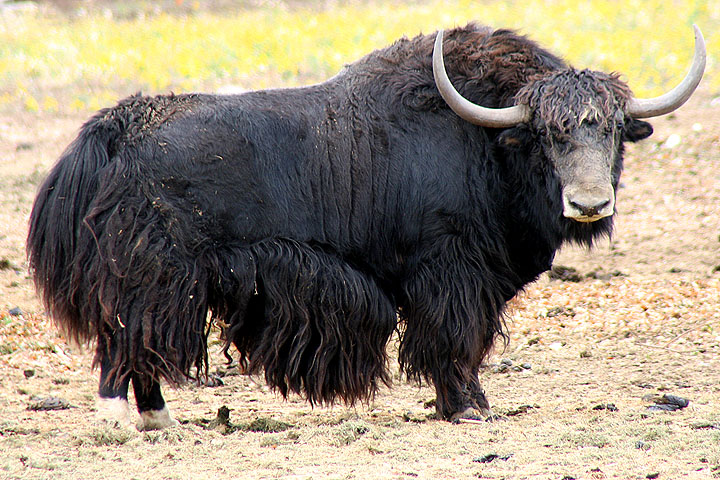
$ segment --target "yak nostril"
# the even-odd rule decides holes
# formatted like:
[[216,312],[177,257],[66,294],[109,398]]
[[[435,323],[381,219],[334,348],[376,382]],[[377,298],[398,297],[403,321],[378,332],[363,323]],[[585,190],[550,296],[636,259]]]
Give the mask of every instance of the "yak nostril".
[[584,205],[572,200],[569,200],[569,204],[574,208],[581,212],[584,215],[588,217],[593,217],[598,215],[602,209],[610,204],[610,200],[604,201],[591,206]]

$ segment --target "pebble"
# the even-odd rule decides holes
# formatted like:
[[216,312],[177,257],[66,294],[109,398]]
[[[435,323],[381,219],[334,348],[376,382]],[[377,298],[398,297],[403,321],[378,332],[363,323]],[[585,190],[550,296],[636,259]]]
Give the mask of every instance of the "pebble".
[[492,462],[497,459],[505,461],[509,460],[513,455],[512,453],[505,455],[500,455],[495,453],[492,453],[473,459],[473,462],[480,463],[488,463]]
[[615,404],[611,403],[606,403],[608,404],[598,404],[591,409],[596,410],[606,410],[611,412],[615,412],[619,411]]
[[690,401],[687,399],[675,395],[665,394],[661,395],[657,394],[649,394],[642,397],[645,402],[654,402],[654,405],[647,407],[648,410],[655,411],[674,411],[685,408],[689,405]]
[[635,444],[635,448],[637,449],[646,451],[650,449],[651,448],[650,445],[643,441],[637,441]]
[[682,139],[680,135],[676,134],[671,134],[664,143],[663,142],[662,148],[669,149],[671,149],[679,145],[682,141]]
[[12,316],[18,316],[23,315],[24,312],[19,308],[21,307],[15,307],[11,309],[7,312]]
[[519,372],[532,369],[532,367],[530,363],[525,362],[516,366],[513,361],[506,358],[501,360],[499,364],[494,364],[490,365],[494,373],[502,373],[510,371]]
[[61,398],[57,397],[49,396],[51,397],[35,397],[31,398],[31,404],[27,408],[28,410],[37,411],[60,410],[71,408],[71,405],[65,400]]

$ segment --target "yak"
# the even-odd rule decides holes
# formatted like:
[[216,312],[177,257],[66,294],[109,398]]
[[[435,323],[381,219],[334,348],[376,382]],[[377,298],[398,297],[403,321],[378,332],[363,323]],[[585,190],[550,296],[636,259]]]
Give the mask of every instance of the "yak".
[[208,375],[208,338],[212,324],[221,326],[225,354],[247,373],[260,375],[280,395],[300,394],[312,404],[367,402],[383,384],[390,385],[388,344],[397,331],[400,369],[407,379],[434,384],[439,419],[484,419],[492,413],[477,373],[497,339],[506,338],[505,303],[551,266],[555,252],[566,242],[589,246],[612,231],[616,194],[623,165],[624,143],[648,138],[653,128],[641,119],[673,112],[691,96],[704,72],[705,48],[699,28],[695,27],[695,57],[686,78],[668,93],[652,99],[636,99],[619,75],[575,68],[521,34],[472,24],[445,32],[402,39],[347,66],[329,80],[312,86],[233,94],[134,95],[94,115],[65,150],[38,191],[31,214],[27,245],[30,269],[47,310],[68,338],[96,345],[93,366],[100,366],[99,408],[108,418],[130,423],[128,392],[131,381],[140,417],[137,429],[160,429],[176,423],[164,402],[159,381],[174,385]]

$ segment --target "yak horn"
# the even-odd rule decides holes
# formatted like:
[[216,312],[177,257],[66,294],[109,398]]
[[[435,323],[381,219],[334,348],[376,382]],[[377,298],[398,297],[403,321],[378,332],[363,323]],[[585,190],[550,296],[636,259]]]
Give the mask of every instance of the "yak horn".
[[681,83],[670,91],[660,96],[649,99],[640,99],[632,98],[628,104],[627,111],[629,116],[637,118],[647,118],[666,114],[675,110],[685,103],[693,93],[701,80],[704,70],[706,62],[706,54],[705,43],[701,32],[697,25],[693,25],[695,36],[695,49],[693,62],[689,71]]
[[511,127],[521,123],[527,122],[530,118],[530,109],[525,105],[517,105],[505,108],[488,108],[473,103],[464,98],[454,87],[450,81],[445,69],[442,51],[443,43],[443,31],[441,30],[437,33],[433,53],[433,72],[436,85],[442,97],[451,109],[459,116],[465,120],[474,124],[486,127],[499,128]]

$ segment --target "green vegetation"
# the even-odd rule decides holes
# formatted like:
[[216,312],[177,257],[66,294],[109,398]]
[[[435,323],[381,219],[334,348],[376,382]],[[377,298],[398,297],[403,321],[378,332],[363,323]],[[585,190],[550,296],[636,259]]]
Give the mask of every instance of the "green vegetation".
[[57,112],[90,111],[113,103],[119,98],[140,90],[149,93],[213,90],[229,84],[248,89],[302,85],[324,80],[337,72],[343,65],[402,36],[411,36],[473,21],[520,30],[579,66],[621,72],[639,96],[655,95],[678,82],[689,65],[693,41],[690,25],[697,22],[706,36],[710,58],[705,82],[715,88],[720,87],[720,77],[713,53],[720,51],[720,11],[711,1],[631,0],[624,2],[549,0],[528,2],[500,0],[481,2],[467,0],[435,1],[424,3],[342,2],[323,8],[309,8],[305,3],[292,7],[264,7],[233,11],[203,10],[201,6],[180,11],[114,12],[110,9],[94,11],[79,16],[42,9],[0,12],[0,110]]

